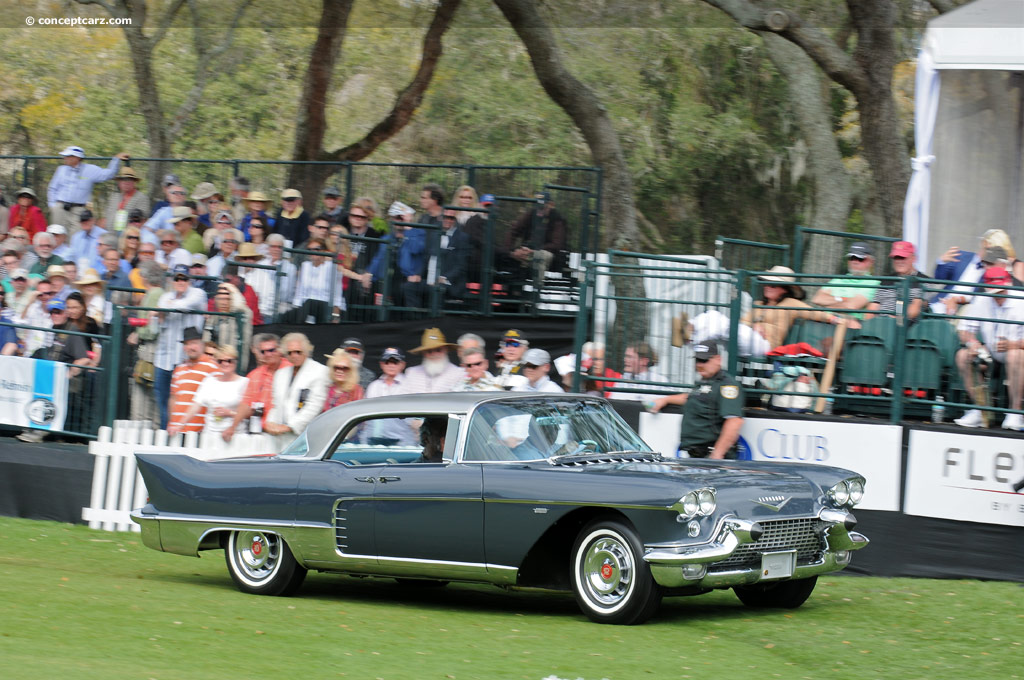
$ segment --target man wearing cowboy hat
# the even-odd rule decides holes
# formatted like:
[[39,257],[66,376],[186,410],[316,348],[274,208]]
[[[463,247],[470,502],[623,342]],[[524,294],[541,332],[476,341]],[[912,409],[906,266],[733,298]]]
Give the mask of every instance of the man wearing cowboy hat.
[[683,422],[681,427],[679,450],[686,453],[688,457],[720,459],[736,457],[735,448],[742,427],[744,395],[742,387],[735,378],[722,369],[722,357],[718,343],[714,341],[694,345],[696,370],[700,378],[689,393],[683,393],[657,398],[650,410],[657,413],[667,404],[683,405]]
[[451,392],[464,376],[464,370],[449,361],[449,350],[457,348],[455,344],[447,342],[445,337],[439,328],[429,328],[423,332],[420,345],[409,352],[422,355],[422,364],[406,370],[405,393],[436,393]]
[[47,199],[52,223],[63,224],[73,236],[80,227],[80,213],[92,199],[93,184],[108,180],[116,175],[122,160],[127,161],[130,157],[127,153],[121,152],[114,156],[105,169],[82,161],[86,155],[81,147],[72,145],[65,148],[59,155],[63,157],[63,164],[57,168],[48,186]]
[[116,176],[118,191],[110,196],[101,226],[118,233],[122,232],[128,224],[128,217],[132,210],[140,210],[144,214],[149,214],[150,206],[150,199],[145,193],[138,190],[139,177],[131,167],[123,167]]
[[213,183],[209,182],[201,182],[196,187],[190,198],[197,201],[200,206],[197,228],[201,233],[206,231],[211,226],[211,216],[216,215],[221,209],[223,202],[223,195],[218,191]]
[[172,225],[173,229],[179,234],[181,246],[191,254],[201,253],[205,250],[203,243],[202,238],[196,230],[196,218],[190,207],[183,206],[173,208],[172,216],[169,221]]

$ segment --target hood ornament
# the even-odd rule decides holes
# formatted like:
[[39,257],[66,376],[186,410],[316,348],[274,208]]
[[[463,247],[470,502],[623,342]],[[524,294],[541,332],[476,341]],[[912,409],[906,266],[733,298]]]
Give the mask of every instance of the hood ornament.
[[767,508],[773,511],[778,512],[792,499],[782,495],[771,495],[769,496],[763,496],[757,499],[752,499],[752,502]]

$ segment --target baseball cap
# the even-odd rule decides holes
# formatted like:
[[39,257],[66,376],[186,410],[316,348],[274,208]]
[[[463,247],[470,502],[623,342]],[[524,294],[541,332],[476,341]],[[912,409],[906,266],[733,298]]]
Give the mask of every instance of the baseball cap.
[[145,220],[145,213],[141,210],[136,208],[129,211],[127,217],[127,222],[140,222]]
[[985,284],[1004,285],[1012,285],[1012,277],[1006,269],[1000,266],[994,266],[987,269],[984,274],[982,280]]
[[540,366],[551,363],[550,354],[545,350],[538,348],[533,348],[526,352],[523,357],[523,363],[527,365]]
[[380,361],[386,361],[390,359],[397,359],[403,361],[406,359],[400,349],[393,347],[387,347],[382,353],[380,357]]
[[481,196],[480,199],[480,204],[486,206],[492,205],[495,201],[495,195],[487,193]]
[[86,208],[82,210],[79,216],[79,221],[82,222],[93,219],[94,217],[92,211]]
[[509,329],[503,336],[502,340],[513,340],[525,345],[529,345],[529,342],[521,331],[517,329]]
[[718,342],[711,340],[703,343],[694,345],[695,358],[702,360],[706,360],[721,354]]
[[66,309],[66,305],[64,300],[59,299],[55,299],[50,302],[48,306],[48,310],[62,310]]
[[873,252],[870,246],[864,242],[856,242],[851,245],[847,254],[848,257],[853,257],[862,258],[873,257]]
[[362,342],[356,338],[352,337],[345,339],[341,345],[342,348],[345,349],[353,348],[362,351],[364,350],[364,346]]
[[412,208],[400,201],[395,201],[388,207],[388,215],[391,217],[401,217],[407,214],[414,212]]
[[340,197],[341,193],[338,187],[332,186],[324,189],[323,192],[323,196],[328,197]]
[[536,200],[546,203],[551,202],[552,198],[552,194],[547,191],[538,191],[534,196]]
[[202,266],[207,264],[208,259],[206,255],[201,253],[197,253],[192,255],[192,266]]
[[19,268],[13,270],[10,275],[10,280],[21,279],[28,279],[28,272],[23,268]]
[[84,151],[81,147],[72,145],[67,147],[58,154],[61,156],[75,156],[81,158],[85,157]]
[[288,198],[301,199],[302,197],[301,192],[293,188],[289,188],[284,190],[281,194],[281,199],[290,199]]
[[915,246],[911,243],[907,241],[898,241],[893,243],[891,248],[890,257],[902,257],[913,258],[916,252]]
[[46,229],[47,233],[54,234],[67,234],[67,230],[64,225],[56,224],[51,224]]
[[184,275],[187,277],[189,273],[189,266],[184,264],[179,264],[174,266],[172,271],[174,275]]
[[180,185],[181,183],[179,176],[173,173],[165,174],[162,180],[162,186],[166,187],[173,185]]

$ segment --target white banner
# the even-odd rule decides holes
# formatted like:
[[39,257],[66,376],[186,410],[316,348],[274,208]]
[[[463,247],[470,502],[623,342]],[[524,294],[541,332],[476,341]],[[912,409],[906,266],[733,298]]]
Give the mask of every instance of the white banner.
[[908,514],[967,521],[1024,527],[1024,493],[1014,492],[1014,485],[1024,480],[1024,440],[1018,438],[910,430],[904,511]]
[[68,384],[67,367],[64,363],[19,357],[0,356],[0,422],[15,426],[57,431],[63,430],[66,413]]
[[858,507],[871,510],[900,511],[900,488],[902,427],[893,425],[762,418],[746,418],[741,432],[740,457],[759,461],[798,462],[840,467],[859,473],[866,478],[865,498]]

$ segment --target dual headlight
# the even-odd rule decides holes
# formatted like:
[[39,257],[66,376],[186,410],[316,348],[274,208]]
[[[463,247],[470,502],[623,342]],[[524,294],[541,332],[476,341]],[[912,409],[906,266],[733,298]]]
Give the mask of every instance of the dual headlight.
[[863,498],[864,492],[864,479],[859,477],[854,477],[837,483],[828,490],[827,494],[832,503],[838,507],[852,507],[860,503]]
[[717,506],[715,491],[713,488],[702,488],[688,493],[684,496],[676,503],[675,508],[683,518],[688,519],[697,516],[708,516],[714,513]]

